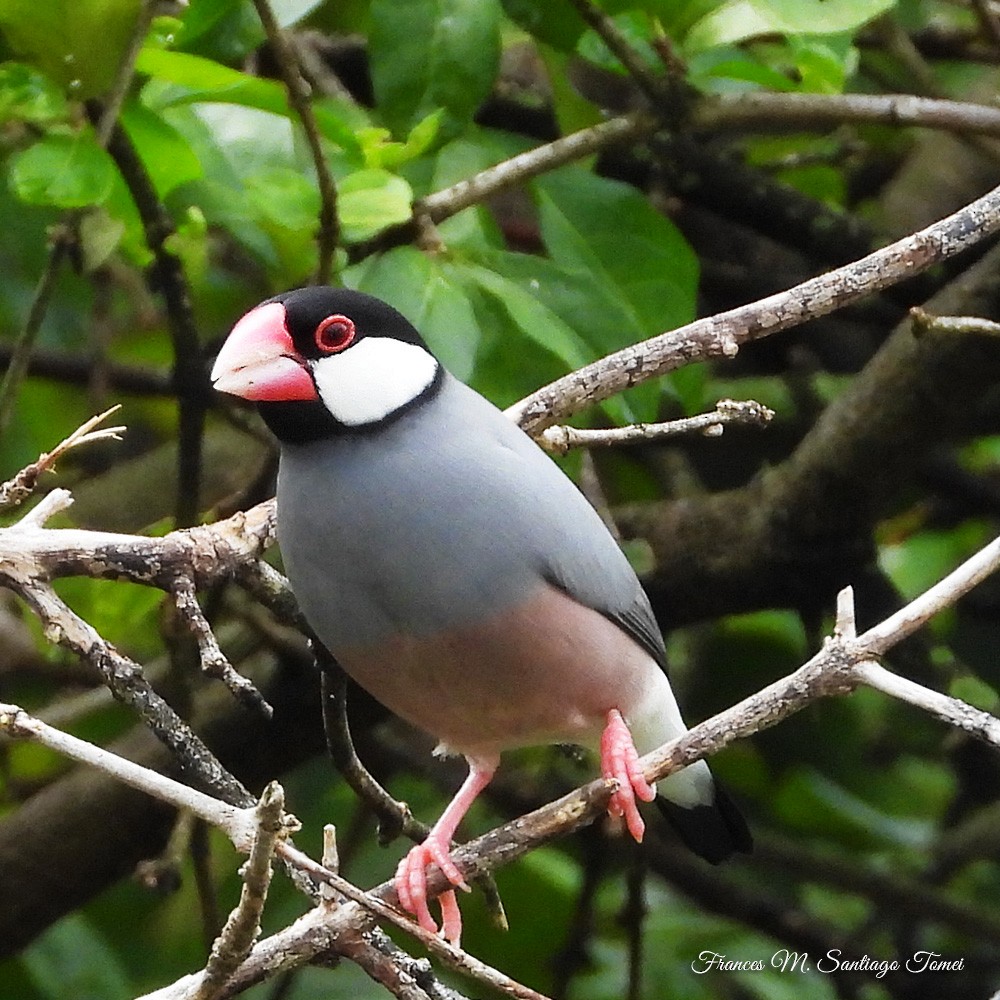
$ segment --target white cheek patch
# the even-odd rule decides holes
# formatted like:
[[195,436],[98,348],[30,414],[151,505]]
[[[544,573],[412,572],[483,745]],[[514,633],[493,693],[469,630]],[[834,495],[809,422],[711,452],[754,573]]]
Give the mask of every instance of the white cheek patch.
[[384,337],[370,337],[361,340],[341,353],[322,358],[313,364],[312,370],[318,393],[325,406],[340,423],[349,426],[360,426],[381,421],[419,396],[432,382],[438,371],[438,361],[420,346]]

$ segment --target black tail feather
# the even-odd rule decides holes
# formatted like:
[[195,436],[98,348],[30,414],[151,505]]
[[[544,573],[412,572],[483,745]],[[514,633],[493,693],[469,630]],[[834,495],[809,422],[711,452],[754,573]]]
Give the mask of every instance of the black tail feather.
[[686,808],[671,801],[662,794],[656,797],[656,804],[675,830],[682,841],[691,851],[714,865],[725,860],[735,853],[750,853],[753,845],[752,836],[743,816],[724,790],[716,783],[714,789],[714,802],[709,805],[702,805]]

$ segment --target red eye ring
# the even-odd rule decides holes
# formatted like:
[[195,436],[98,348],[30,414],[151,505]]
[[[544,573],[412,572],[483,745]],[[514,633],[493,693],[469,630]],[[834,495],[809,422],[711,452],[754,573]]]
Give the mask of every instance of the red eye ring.
[[328,353],[337,353],[347,348],[353,341],[355,337],[355,325],[349,317],[339,314],[334,314],[323,319],[318,325],[314,334],[315,343],[321,352]]

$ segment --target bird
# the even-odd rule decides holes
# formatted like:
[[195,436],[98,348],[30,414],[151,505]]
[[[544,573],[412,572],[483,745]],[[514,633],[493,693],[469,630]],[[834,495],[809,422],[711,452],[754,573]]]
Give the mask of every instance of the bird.
[[616,783],[608,808],[640,842],[646,827],[637,802],[655,799],[687,847],[713,864],[752,847],[745,819],[700,760],[652,785],[644,777],[638,757],[687,732],[668,679],[663,638],[637,574],[594,508],[560,467],[497,407],[446,370],[403,314],[376,297],[345,288],[311,285],[268,298],[237,321],[218,352],[210,378],[215,389],[253,402],[278,441],[277,538],[289,583],[309,626],[350,677],[391,711],[438,741],[435,753],[464,755],[469,774],[426,838],[403,857],[393,879],[400,905],[428,931],[439,932],[428,904],[427,871],[436,864],[453,887],[439,896],[442,935],[457,945],[462,925],[455,890],[469,888],[449,853],[453,837],[468,808],[493,777],[504,751],[535,745],[574,744],[598,751],[602,774]]

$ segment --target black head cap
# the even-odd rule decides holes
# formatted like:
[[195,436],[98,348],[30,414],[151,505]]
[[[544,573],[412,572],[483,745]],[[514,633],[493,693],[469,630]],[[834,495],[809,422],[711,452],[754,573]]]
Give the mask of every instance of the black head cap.
[[328,317],[339,314],[348,318],[355,324],[356,340],[372,337],[389,337],[403,342],[415,344],[426,349],[426,345],[414,327],[400,312],[381,300],[361,292],[348,289],[325,286],[312,286],[288,291],[266,301],[285,305],[286,325],[296,348],[304,358],[315,359],[321,355],[315,340],[315,330]]

